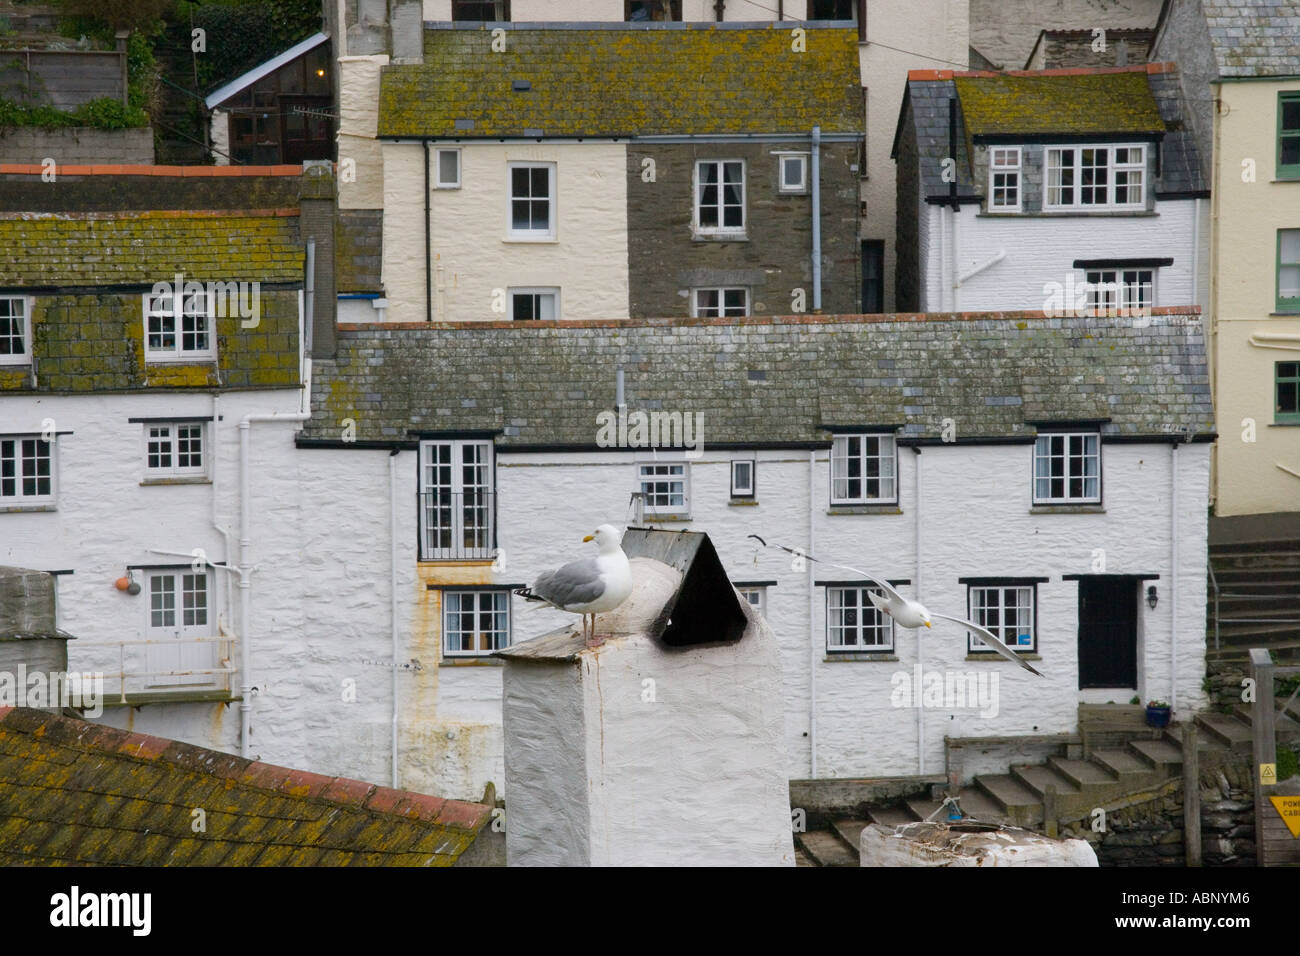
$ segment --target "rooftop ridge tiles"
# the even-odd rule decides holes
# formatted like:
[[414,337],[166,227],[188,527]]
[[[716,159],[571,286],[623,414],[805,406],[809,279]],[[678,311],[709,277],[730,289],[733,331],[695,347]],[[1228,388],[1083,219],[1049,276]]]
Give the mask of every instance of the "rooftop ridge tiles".
[[1042,77],[1096,75],[1134,73],[1159,74],[1177,72],[1177,65],[1171,62],[1162,62],[1113,67],[1074,67],[1037,70],[1007,70],[1003,71],[934,69],[917,69],[908,71],[908,81],[939,81],[960,78]]

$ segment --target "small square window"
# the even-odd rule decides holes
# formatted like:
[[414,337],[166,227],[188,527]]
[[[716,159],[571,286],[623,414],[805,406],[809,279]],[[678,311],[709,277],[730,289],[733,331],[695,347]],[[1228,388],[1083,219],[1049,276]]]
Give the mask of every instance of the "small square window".
[[509,239],[542,240],[554,239],[556,235],[555,199],[556,193],[556,163],[509,163],[509,208],[508,229]]
[[891,652],[894,648],[893,618],[880,612],[870,600],[867,587],[828,587],[826,612],[827,652]]
[[[1036,646],[1035,625],[1035,586],[970,586],[968,592],[969,620],[986,628],[1009,648],[1020,651],[1034,651]],[[973,633],[968,631],[968,653],[992,653],[993,649]]]
[[54,501],[53,442],[47,442],[39,435],[0,435],[0,504],[14,506],[47,504]]
[[831,457],[831,503],[837,504],[897,502],[896,476],[897,472],[896,444],[894,435],[865,435],[838,435],[833,439]]
[[538,288],[509,288],[510,318],[515,321],[538,320],[552,320],[560,317],[559,304],[559,287],[540,287]]
[[778,154],[779,166],[779,192],[796,194],[806,192],[808,188],[808,156],[804,154]]
[[751,586],[738,584],[736,587],[742,598],[746,600],[761,616],[766,617],[766,605],[767,587],[756,585]]
[[645,514],[652,515],[676,515],[687,514],[689,505],[688,479],[685,463],[647,463],[638,465],[638,476],[641,498]]
[[510,592],[505,590],[455,591],[442,591],[443,611],[444,649],[448,657],[466,657],[485,656],[510,646]]
[[186,477],[200,477],[206,475],[206,453],[203,422],[151,423],[144,425],[145,447],[145,466],[146,478]]
[[31,360],[30,300],[20,296],[0,296],[0,365],[11,364],[30,364]]
[[1276,399],[1275,422],[1281,424],[1300,424],[1300,362],[1280,362],[1275,364],[1275,391]]
[[1050,433],[1037,437],[1034,451],[1033,492],[1033,504],[1080,503],[1099,503],[1101,499],[1100,472],[1100,436],[1096,433]]
[[176,297],[172,294],[156,295],[149,293],[144,294],[145,357],[148,362],[174,362],[207,361],[215,358],[216,348],[214,296],[205,291],[182,295],[183,307],[178,312],[175,306]]
[[1087,292],[1087,307],[1089,311],[1114,315],[1120,310],[1138,310],[1149,311],[1154,304],[1154,269],[1115,269],[1111,270],[1095,270],[1086,272]]
[[749,315],[749,289],[742,287],[696,289],[692,291],[691,304],[693,317],[736,317]]
[[731,498],[755,498],[755,462],[752,458],[746,460],[736,460],[731,462]]
[[443,189],[459,189],[461,185],[461,152],[457,149],[437,149],[437,175],[436,188]]

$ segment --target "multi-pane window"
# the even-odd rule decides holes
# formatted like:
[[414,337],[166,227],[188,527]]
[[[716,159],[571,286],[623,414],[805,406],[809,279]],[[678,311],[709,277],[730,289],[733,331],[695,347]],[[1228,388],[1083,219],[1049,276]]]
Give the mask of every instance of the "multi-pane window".
[[685,463],[647,463],[638,465],[638,480],[645,514],[684,514],[688,506],[688,481]]
[[741,596],[745,600],[762,616],[766,616],[766,598],[767,586],[755,586],[737,585],[737,590]]
[[54,484],[52,464],[53,444],[36,435],[20,436],[0,436],[0,504],[9,505],[39,504],[51,501],[54,496]]
[[213,297],[204,292],[182,296],[182,309],[178,316],[175,307],[175,296],[146,294],[144,298],[145,344],[146,360],[151,361],[212,359],[215,355],[215,343]]
[[868,597],[868,587],[827,587],[827,650],[831,652],[842,651],[893,651],[893,619],[877,610]]
[[897,500],[896,477],[896,443],[893,435],[839,435],[834,438],[831,453],[831,503],[890,502]]
[[990,209],[1007,212],[1019,212],[1021,208],[1021,149],[1017,147],[994,147],[989,149],[990,189]]
[[1052,210],[1117,208],[1136,209],[1145,206],[1145,192],[1146,146],[1136,145],[1099,147],[1053,147],[1046,150],[1046,188],[1045,209]]
[[1277,285],[1276,306],[1279,312],[1300,312],[1300,229],[1285,229],[1278,231]]
[[515,320],[539,320],[559,318],[559,289],[554,287],[542,288],[513,288],[509,289],[510,303],[510,319]]
[[1282,424],[1300,424],[1300,362],[1277,362],[1275,368],[1275,383],[1276,399],[1275,422]]
[[206,470],[204,451],[204,427],[202,423],[150,423],[145,426],[146,449],[145,454],[147,472],[150,477],[203,475]]
[[801,153],[778,153],[779,175],[778,191],[782,193],[798,194],[806,192],[808,188],[808,155]]
[[[969,620],[986,628],[1011,649],[1032,651],[1035,647],[1034,612],[1034,586],[971,586],[968,593],[969,609]],[[968,648],[970,652],[992,652],[991,648],[973,633],[968,631]]]
[[422,442],[420,456],[420,484],[421,560],[491,559],[496,544],[493,460],[491,442],[475,440],[445,440]]
[[457,189],[461,187],[461,153],[459,149],[437,149],[437,171],[436,188],[443,189]]
[[1278,147],[1277,178],[1282,179],[1300,178],[1300,92],[1291,91],[1279,94]]
[[1109,270],[1092,270],[1086,272],[1087,290],[1087,308],[1094,311],[1111,312],[1122,309],[1149,310],[1154,304],[1154,269],[1113,269]]
[[0,296],[0,364],[24,364],[31,361],[27,300],[17,296]]
[[753,498],[755,494],[755,461],[751,459],[744,459],[731,461],[731,482],[730,497],[735,498]]
[[692,295],[692,315],[696,317],[723,317],[744,316],[749,314],[749,289],[744,287],[694,289]]
[[745,167],[743,162],[738,160],[721,161],[701,161],[696,163],[696,188],[695,221],[697,232],[704,234],[742,234],[745,227]]
[[554,163],[518,163],[509,163],[510,201],[509,229],[512,238],[553,238],[556,232],[554,210],[556,167]]
[[451,9],[453,21],[471,21],[508,22],[510,18],[510,0],[452,0]]
[[625,21],[634,22],[663,21],[682,21],[682,5],[681,0],[625,0]]
[[209,584],[207,572],[178,571],[155,572],[149,575],[149,631],[174,636],[186,634],[202,636],[209,630]]
[[1053,433],[1038,436],[1034,451],[1034,503],[1096,503],[1100,501],[1100,436],[1096,433]]
[[443,591],[443,625],[445,653],[449,656],[474,656],[485,655],[510,646],[510,591],[500,590],[453,591]]

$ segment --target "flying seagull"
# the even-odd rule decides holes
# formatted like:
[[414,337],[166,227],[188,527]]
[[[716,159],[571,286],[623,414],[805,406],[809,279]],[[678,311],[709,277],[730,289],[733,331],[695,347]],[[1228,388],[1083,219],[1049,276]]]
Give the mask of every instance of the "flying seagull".
[[[610,524],[601,524],[594,533],[583,538],[584,542],[596,541],[599,551],[598,556],[569,562],[557,569],[541,573],[530,587],[518,588],[515,592],[530,601],[539,601],[556,608],[583,616],[583,635],[587,646],[596,646],[595,615],[616,609],[632,592],[631,564],[620,546],[622,532]],[[590,632],[586,623],[590,615]]]
[[887,582],[860,569],[821,561],[807,554],[776,544],[770,545],[758,535],[752,534],[747,537],[756,539],[763,547],[772,547],[794,554],[799,554],[808,560],[860,574],[882,593],[877,594],[875,590],[868,590],[868,596],[874,606],[881,612],[889,615],[904,628],[915,629],[922,627],[931,628],[933,618],[958,624],[973,632],[996,653],[1038,676],[1044,676],[1008,647],[988,629],[972,621],[930,611],[920,602],[906,598]]

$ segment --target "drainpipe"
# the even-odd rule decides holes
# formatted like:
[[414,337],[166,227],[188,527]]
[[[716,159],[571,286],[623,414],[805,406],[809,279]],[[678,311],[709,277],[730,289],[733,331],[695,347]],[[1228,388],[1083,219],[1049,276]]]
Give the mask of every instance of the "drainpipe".
[[388,472],[390,497],[390,612],[392,658],[391,679],[392,709],[391,722],[391,739],[392,761],[391,787],[399,790],[398,720],[399,716],[398,681],[399,641],[397,594],[398,562],[397,542],[398,536],[398,499],[396,487],[396,457],[399,453],[399,449],[393,449],[388,458]]
[[[810,779],[817,779],[816,720],[816,681],[818,657],[817,637],[815,623],[814,579],[811,561],[806,561],[806,583],[808,599],[808,635],[810,651],[810,694],[809,717],[810,761]],[[809,449],[809,555],[815,546],[815,449]]]
[[714,7],[716,22],[723,22],[725,10],[725,0],[715,0]]
[[1176,711],[1177,703],[1178,596],[1178,459],[1177,450],[1180,442],[1176,439],[1171,443],[1170,476],[1171,519],[1170,536],[1170,593],[1169,597],[1171,637],[1170,656],[1170,676],[1171,682],[1169,702],[1172,710]]
[[[953,178],[949,184],[949,199],[952,215],[952,311],[959,312],[958,301],[959,275],[960,266],[958,255],[958,221],[960,206],[957,197],[957,187],[954,168]],[[948,123],[949,145],[948,157],[956,163],[956,98],[948,98]]]
[[1192,300],[1204,308],[1199,296],[1199,239],[1201,200],[1199,197],[1193,200],[1193,212],[1192,269]]
[[[228,524],[223,527],[218,516],[219,490],[219,476],[220,446],[218,435],[220,417],[220,396],[215,392],[212,397],[212,427],[210,437],[210,446],[214,452],[211,456],[212,469],[211,476],[211,523],[215,530],[222,535],[225,543],[224,557],[225,565],[229,566],[235,552],[232,530]],[[227,621],[230,622],[233,609],[233,578],[227,576],[226,581],[224,609]]]
[[952,224],[952,308],[953,312],[960,312],[959,293],[961,284],[960,271],[959,244],[959,207],[955,203],[951,210]]
[[426,322],[433,322],[432,293],[431,233],[430,153],[428,140],[423,140],[424,160],[424,218],[425,264]]
[[946,311],[948,299],[947,266],[948,257],[947,246],[947,216],[943,208],[938,207],[939,214],[940,238],[938,253],[939,281],[939,292],[940,298],[938,303],[925,303],[934,311]]
[[[921,602],[922,546],[921,511],[922,489],[922,449],[918,446],[913,446],[915,471],[914,476],[914,506],[915,571],[913,591],[914,599]],[[918,775],[923,775],[925,771],[924,738],[924,709],[919,701],[913,700],[916,711],[917,741],[917,759]],[[918,630],[918,637],[916,642],[917,656],[917,666],[923,668],[923,657],[924,642],[922,634]],[[924,673],[922,668],[921,674],[923,683]]]
[[811,134],[811,181],[812,231],[812,269],[813,291],[813,312],[820,312],[822,307],[821,297],[822,289],[821,236],[820,183],[820,153],[821,135],[820,126],[813,126]]

